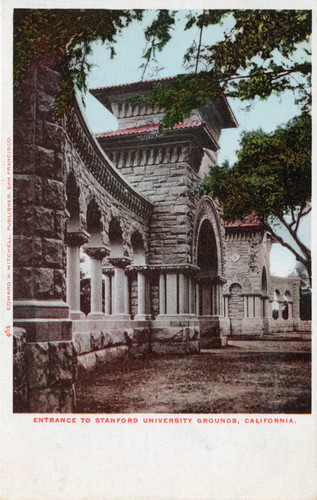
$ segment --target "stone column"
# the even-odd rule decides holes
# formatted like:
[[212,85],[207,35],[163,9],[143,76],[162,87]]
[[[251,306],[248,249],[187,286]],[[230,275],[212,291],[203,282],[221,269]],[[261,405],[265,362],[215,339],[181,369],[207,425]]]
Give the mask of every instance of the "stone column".
[[177,315],[177,274],[176,272],[174,273],[170,273],[166,274],[166,314],[171,315]]
[[179,276],[179,314],[183,315],[187,315],[189,312],[189,297],[188,292],[189,288],[188,281],[188,277],[184,273],[180,273]]
[[166,275],[163,273],[161,273],[159,279],[159,315],[163,315],[166,314]]
[[194,301],[195,300],[194,293],[195,289],[193,285],[193,280],[191,276],[189,276],[188,279],[188,295],[189,309],[189,313],[190,315],[194,315],[195,314]]
[[84,250],[91,259],[91,309],[88,318],[93,319],[101,319],[105,316],[102,310],[102,261],[105,256],[109,254],[109,249],[104,246],[98,247],[88,247]]
[[110,317],[112,308],[111,285],[112,276],[113,272],[112,268],[103,268],[103,273],[105,277],[105,315]]
[[224,295],[224,316],[228,318],[229,316],[229,295]]
[[141,270],[138,270],[137,273],[138,296],[138,310],[137,314],[134,319],[137,320],[142,321],[151,319],[151,317],[147,312],[147,284],[146,280],[145,269]]
[[262,317],[261,310],[261,298],[260,296],[256,296],[254,297],[255,303],[255,316],[258,317]]
[[222,316],[224,316],[224,304],[223,289],[223,285],[219,283],[218,285],[219,301],[219,314]]
[[124,314],[130,316],[130,303],[129,284],[129,279],[127,274],[125,272],[124,274]]
[[83,319],[86,315],[80,311],[80,247],[84,244],[88,242],[89,234],[84,230],[80,231],[72,232],[67,232],[65,242],[67,246],[67,285],[66,289],[67,295],[67,302],[70,307],[70,319]]
[[26,329],[28,342],[64,341],[72,339],[72,322],[70,318],[69,306],[64,300],[66,289],[65,270],[65,229],[67,217],[65,189],[65,144],[67,137],[64,127],[54,121],[52,102],[57,94],[60,77],[59,69],[60,57],[47,52],[38,56],[28,69],[26,77],[15,93],[14,112],[14,198],[7,201],[12,201],[15,220],[13,227],[13,253],[14,267],[12,276],[14,294],[13,309],[14,325]]
[[254,297],[252,296],[248,296],[248,305],[249,317],[253,318],[255,316],[254,313]]
[[244,316],[245,318],[249,317],[250,313],[249,314],[248,301],[248,297],[246,296],[243,297],[244,305]]
[[125,267],[131,262],[130,259],[123,257],[119,257],[117,258],[109,258],[109,262],[114,266],[113,287],[113,298],[112,319],[121,320],[127,320],[131,318],[127,310],[128,303],[129,299],[128,284],[128,280],[125,276]]
[[196,283],[195,288],[196,286],[196,315],[199,316],[200,314],[200,287],[199,283]]

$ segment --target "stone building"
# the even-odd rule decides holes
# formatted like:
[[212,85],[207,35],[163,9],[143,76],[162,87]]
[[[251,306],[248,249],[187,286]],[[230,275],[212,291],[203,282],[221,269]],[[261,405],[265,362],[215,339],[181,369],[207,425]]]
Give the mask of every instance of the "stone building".
[[[299,278],[278,278],[270,276],[269,256],[272,240],[256,218],[250,217],[242,223],[225,225],[220,215],[220,208],[212,197],[199,195],[201,181],[211,165],[216,165],[219,136],[223,128],[237,127],[237,123],[226,99],[222,96],[192,114],[189,120],[161,134],[158,129],[162,112],[144,105],[130,105],[129,98],[136,94],[148,95],[154,82],[143,82],[91,90],[92,94],[115,115],[118,121],[118,130],[93,137],[76,102],[62,123],[55,123],[53,109],[60,76],[55,55],[43,55],[31,68],[25,81],[16,92],[14,108],[14,323],[16,327],[15,344],[15,409],[34,412],[72,412],[77,373],[120,359],[148,354],[197,353],[202,348],[226,346],[228,335],[261,335],[274,331],[295,330],[299,324]],[[86,316],[80,309],[80,255],[88,255],[91,269],[90,313]],[[167,86],[172,79],[163,79],[160,84]]]

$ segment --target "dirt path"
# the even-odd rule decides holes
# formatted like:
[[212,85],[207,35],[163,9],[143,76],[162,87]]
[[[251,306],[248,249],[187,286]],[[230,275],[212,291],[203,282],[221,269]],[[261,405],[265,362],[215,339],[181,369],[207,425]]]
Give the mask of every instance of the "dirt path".
[[118,363],[86,377],[78,387],[77,413],[310,413],[311,372],[310,351],[310,342],[275,342],[255,341],[232,341],[226,349],[220,350],[205,351],[201,354],[189,356],[174,356],[159,358],[136,359]]

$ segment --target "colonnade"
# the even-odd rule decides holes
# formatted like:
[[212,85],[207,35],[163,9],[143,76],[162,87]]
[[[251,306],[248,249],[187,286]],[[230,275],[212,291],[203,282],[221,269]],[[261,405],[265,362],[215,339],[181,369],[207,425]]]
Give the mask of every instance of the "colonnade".
[[263,296],[259,294],[249,294],[243,296],[244,304],[244,317],[248,318],[263,317],[261,318],[267,317],[268,311],[268,296]]
[[[137,277],[137,312],[133,319],[142,321],[151,319],[149,291],[149,272],[159,274],[159,311],[158,318],[180,316],[223,316],[226,308],[223,293],[223,283],[220,279],[198,280],[194,277],[197,270],[194,266],[186,268],[165,266],[158,269],[154,266],[133,266],[130,259],[126,257],[111,257],[109,249],[104,245],[93,247],[89,247],[89,235],[85,230],[67,233],[66,241],[67,249],[67,302],[70,307],[70,319],[85,319],[84,313],[80,311],[80,248],[82,247],[91,260],[91,307],[87,319],[99,319],[126,320],[131,319],[130,303],[129,274],[134,273]],[[108,255],[108,267],[102,267],[102,261]],[[104,297],[102,283],[104,279]]]
[[213,279],[206,278],[198,280],[196,284],[196,307],[197,315],[206,316],[225,316],[225,299],[223,293],[223,285],[225,281],[221,277],[217,277]]

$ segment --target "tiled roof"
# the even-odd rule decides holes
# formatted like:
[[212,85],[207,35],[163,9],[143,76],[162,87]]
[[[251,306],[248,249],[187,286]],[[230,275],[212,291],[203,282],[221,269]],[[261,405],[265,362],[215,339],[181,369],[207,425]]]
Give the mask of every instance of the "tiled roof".
[[114,89],[119,88],[117,89],[132,87],[137,85],[140,86],[146,86],[144,87],[151,85],[152,83],[163,82],[171,80],[176,79],[176,76],[171,76],[173,77],[168,77],[150,80],[134,82],[109,86],[103,87],[99,87],[91,89],[88,91],[92,92],[100,90],[109,89]]
[[246,216],[243,221],[239,220],[237,220],[233,222],[225,222],[225,226],[229,228],[234,227],[252,227],[256,226],[258,227],[263,225],[261,221],[257,215],[256,214],[252,214],[247,216]]
[[[113,131],[108,132],[96,135],[97,138],[114,136],[127,135],[147,132],[151,131],[158,130],[160,123],[154,123],[140,126]],[[175,129],[196,127],[203,125],[203,122],[193,121],[194,122],[189,122],[176,124],[173,128]]]
[[[148,132],[158,130],[160,123],[154,123],[152,124],[143,125],[136,127],[128,128],[104,133],[96,135],[96,138],[112,137],[116,136],[129,135]],[[176,124],[172,129],[177,129],[196,128],[202,126],[204,126],[212,137],[215,142],[216,141],[212,133],[204,122],[198,121],[191,121],[193,122],[188,122]]]

